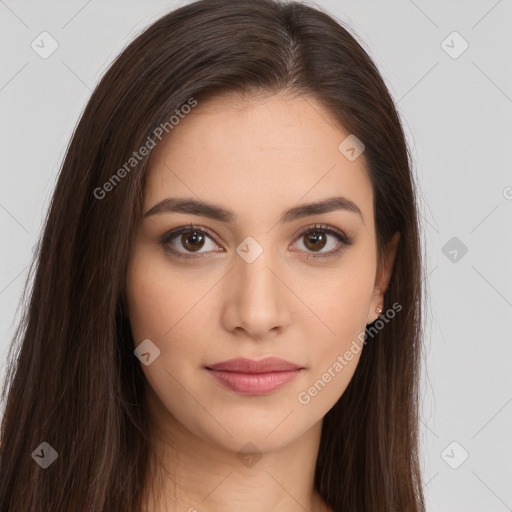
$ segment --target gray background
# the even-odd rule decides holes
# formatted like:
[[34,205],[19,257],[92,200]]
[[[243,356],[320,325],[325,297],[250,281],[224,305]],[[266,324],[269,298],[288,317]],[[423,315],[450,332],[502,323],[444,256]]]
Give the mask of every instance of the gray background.
[[[428,511],[499,512],[512,509],[512,379],[511,375],[512,261],[512,183],[511,160],[512,68],[509,55],[512,47],[512,0],[452,1],[365,1],[327,0],[316,3],[349,25],[379,67],[398,106],[415,163],[422,214],[422,230],[426,242],[429,303],[427,317],[425,361],[422,383],[423,400],[421,429],[422,455]],[[94,87],[115,56],[147,25],[179,4],[171,1],[76,1],[48,2],[0,0],[0,45],[3,58],[0,71],[1,151],[0,227],[1,231],[0,318],[1,378],[5,373],[5,358],[18,314],[17,307],[31,256],[71,132]],[[58,50],[44,60],[30,45],[45,30],[58,42]],[[458,56],[466,40],[468,49]],[[450,34],[456,30],[464,40]]]

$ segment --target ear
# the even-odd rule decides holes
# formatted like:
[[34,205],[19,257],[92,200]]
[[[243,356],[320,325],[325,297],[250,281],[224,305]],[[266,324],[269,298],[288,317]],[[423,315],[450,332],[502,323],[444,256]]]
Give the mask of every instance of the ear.
[[377,269],[377,273],[370,303],[367,320],[367,325],[373,322],[379,318],[380,314],[376,312],[376,308],[379,307],[384,311],[384,295],[391,277],[397,249],[400,237],[400,232],[396,231],[388,242],[384,250],[383,261],[382,267]]

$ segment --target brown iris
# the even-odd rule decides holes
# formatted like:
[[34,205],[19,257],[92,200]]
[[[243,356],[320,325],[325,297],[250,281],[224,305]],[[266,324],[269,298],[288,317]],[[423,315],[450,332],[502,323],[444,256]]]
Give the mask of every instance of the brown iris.
[[204,235],[196,231],[190,231],[182,233],[181,240],[184,247],[192,251],[196,250],[201,249],[204,244]]
[[311,231],[304,235],[305,245],[308,249],[313,250],[320,250],[324,248],[326,243],[326,236],[324,232],[318,231]]

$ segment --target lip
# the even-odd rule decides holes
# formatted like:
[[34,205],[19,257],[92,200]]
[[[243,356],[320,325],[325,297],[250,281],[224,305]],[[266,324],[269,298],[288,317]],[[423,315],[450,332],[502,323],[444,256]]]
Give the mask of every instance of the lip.
[[273,357],[268,357],[261,360],[254,360],[243,358],[238,358],[225,361],[208,366],[207,369],[232,372],[249,373],[263,373],[288,371],[301,369],[301,366],[279,358]]
[[304,368],[298,365],[285,360],[273,357],[269,357],[258,361],[242,358],[233,359],[205,367],[208,372],[221,384],[225,387],[233,391],[243,394],[255,395],[264,394],[274,391],[280,388],[297,376]]

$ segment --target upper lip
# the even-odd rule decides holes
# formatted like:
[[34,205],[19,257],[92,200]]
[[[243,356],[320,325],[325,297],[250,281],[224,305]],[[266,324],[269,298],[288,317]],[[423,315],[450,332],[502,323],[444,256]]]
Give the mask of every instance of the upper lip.
[[207,369],[223,371],[246,373],[261,373],[296,370],[301,369],[302,367],[288,361],[274,357],[270,357],[260,360],[254,360],[243,358],[238,358],[225,361],[211,365],[206,367]]

